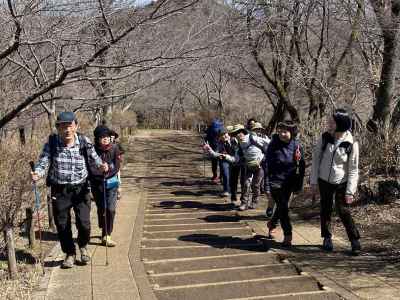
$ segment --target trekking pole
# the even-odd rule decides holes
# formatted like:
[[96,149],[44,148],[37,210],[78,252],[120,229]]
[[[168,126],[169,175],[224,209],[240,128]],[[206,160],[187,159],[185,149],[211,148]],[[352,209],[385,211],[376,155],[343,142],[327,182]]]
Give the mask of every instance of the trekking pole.
[[106,253],[106,259],[105,264],[107,267],[109,263],[108,260],[108,238],[107,219],[107,208],[106,189],[106,176],[104,173],[103,178],[103,196],[104,212],[103,217],[104,215],[104,221],[103,228],[105,231],[105,237],[106,243],[105,241]]
[[[39,243],[40,251],[39,264],[40,262],[42,269],[44,275],[45,271],[43,260],[42,240],[42,231],[40,221],[40,217],[39,213],[40,207],[40,195],[35,181],[33,181],[33,187],[35,198],[35,205],[34,207],[36,211],[37,220],[39,235]],[[29,162],[32,172],[34,172],[35,171],[34,162],[32,161]]]

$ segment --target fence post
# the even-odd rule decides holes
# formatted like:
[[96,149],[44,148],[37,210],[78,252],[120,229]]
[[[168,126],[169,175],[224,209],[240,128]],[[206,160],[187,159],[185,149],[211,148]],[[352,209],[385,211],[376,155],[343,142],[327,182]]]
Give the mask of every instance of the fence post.
[[11,279],[15,279],[17,275],[17,264],[16,260],[15,249],[14,236],[13,229],[11,226],[7,225],[4,230],[4,237],[7,247],[7,251],[8,265],[9,275]]
[[33,212],[32,208],[26,208],[26,233],[28,237],[29,242],[29,246],[30,248],[34,248],[35,246],[35,234],[33,218]]

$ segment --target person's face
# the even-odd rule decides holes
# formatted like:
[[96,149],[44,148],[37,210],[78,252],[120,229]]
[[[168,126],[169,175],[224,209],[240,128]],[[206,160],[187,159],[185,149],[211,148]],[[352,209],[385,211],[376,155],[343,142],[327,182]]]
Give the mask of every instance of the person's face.
[[291,134],[290,131],[287,130],[282,128],[280,128],[276,131],[278,131],[278,135],[280,140],[287,143],[288,142],[289,142],[291,138]]
[[327,131],[332,133],[336,131],[336,123],[332,116],[331,116],[327,119],[326,123],[326,127]]
[[255,121],[253,120],[251,120],[248,125],[249,125],[250,129],[251,128],[255,125]]
[[228,133],[225,133],[221,136],[221,140],[224,142],[231,140],[230,139],[230,137]]
[[242,131],[240,131],[237,135],[237,136],[240,141],[244,141],[245,140],[245,136],[246,136],[244,132]]
[[56,127],[59,135],[60,135],[64,142],[68,143],[74,140],[75,134],[77,130],[77,125],[75,121],[71,122],[58,124]]
[[101,137],[99,141],[101,143],[99,144],[105,146],[110,144],[111,142],[111,138],[108,136],[103,136],[105,137]]

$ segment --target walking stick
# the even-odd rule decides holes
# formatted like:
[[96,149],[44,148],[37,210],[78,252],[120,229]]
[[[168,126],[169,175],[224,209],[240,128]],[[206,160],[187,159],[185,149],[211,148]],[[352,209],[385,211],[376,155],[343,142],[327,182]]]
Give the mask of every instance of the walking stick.
[[107,218],[107,208],[106,189],[106,176],[104,173],[103,180],[103,196],[104,212],[103,217],[104,215],[104,220],[103,229],[105,233],[105,237],[106,241],[105,243],[106,251],[106,260],[105,264],[107,267],[109,263],[108,260],[108,237]]
[[[35,181],[33,181],[33,187],[35,198],[35,205],[34,207],[36,211],[37,220],[39,235],[39,240],[40,254],[39,263],[41,264],[43,275],[45,272],[45,270],[43,260],[42,240],[42,231],[40,221],[40,217],[39,213],[40,207],[40,195]],[[29,162],[32,172],[36,171],[35,170],[34,162],[32,161]]]

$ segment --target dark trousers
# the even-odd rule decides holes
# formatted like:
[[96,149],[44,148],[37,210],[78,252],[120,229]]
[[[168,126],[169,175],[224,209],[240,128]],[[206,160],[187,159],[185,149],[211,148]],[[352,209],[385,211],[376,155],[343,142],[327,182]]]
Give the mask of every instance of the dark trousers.
[[231,165],[229,162],[221,160],[219,163],[220,168],[222,176],[223,192],[227,192],[229,193],[231,192],[230,181],[230,169]]
[[331,217],[333,209],[333,199],[335,199],[335,204],[336,210],[346,230],[349,240],[357,240],[361,237],[358,231],[345,201],[345,194],[347,183],[337,184],[339,185],[331,184],[323,180],[319,179],[319,186],[321,202],[320,219],[321,217],[321,236],[324,238],[329,238],[332,236],[331,229]]
[[211,158],[211,163],[213,178],[215,178],[219,175],[217,174],[218,172],[218,167],[219,159],[217,158]]
[[292,227],[289,215],[289,202],[292,192],[290,188],[286,187],[282,187],[277,189],[271,189],[271,195],[276,204],[276,209],[271,220],[272,225],[275,227],[279,219],[281,226],[285,236],[292,235]]
[[98,223],[99,226],[102,230],[102,236],[111,235],[113,228],[114,221],[116,212],[117,196],[118,188],[108,189],[107,188],[104,194],[103,182],[99,183],[92,183],[92,193],[95,200],[96,205],[97,209]]
[[241,167],[237,165],[231,165],[230,172],[230,182],[231,198],[236,200],[237,194],[238,184],[240,171]]
[[91,203],[90,201],[88,185],[86,184],[72,185],[55,185],[51,187],[52,202],[54,218],[62,250],[62,251],[68,255],[76,255],[75,245],[73,239],[71,224],[71,207],[74,211],[75,215],[76,225],[78,232],[77,243],[80,248],[85,247],[88,243],[90,239],[90,215]]

